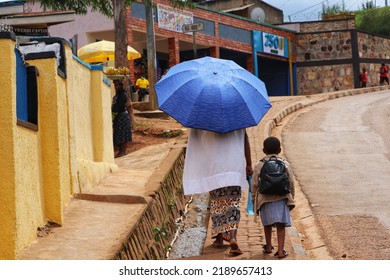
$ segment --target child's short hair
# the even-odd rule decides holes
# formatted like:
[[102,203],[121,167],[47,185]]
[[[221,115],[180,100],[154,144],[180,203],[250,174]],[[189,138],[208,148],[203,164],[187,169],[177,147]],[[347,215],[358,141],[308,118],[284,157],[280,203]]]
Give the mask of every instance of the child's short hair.
[[264,140],[263,145],[264,152],[267,154],[276,154],[280,152],[280,149],[281,145],[279,139],[275,137],[271,136]]

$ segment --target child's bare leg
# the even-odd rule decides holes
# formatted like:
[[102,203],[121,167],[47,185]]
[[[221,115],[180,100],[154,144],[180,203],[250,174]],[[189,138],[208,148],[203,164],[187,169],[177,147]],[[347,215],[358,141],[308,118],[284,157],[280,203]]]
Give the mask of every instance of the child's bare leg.
[[272,251],[272,225],[268,225],[270,226],[264,226],[264,230],[266,243],[265,251],[270,252]]
[[276,225],[277,231],[278,249],[278,254],[279,256],[283,256],[284,254],[285,234],[285,228],[284,224],[279,223],[277,224]]

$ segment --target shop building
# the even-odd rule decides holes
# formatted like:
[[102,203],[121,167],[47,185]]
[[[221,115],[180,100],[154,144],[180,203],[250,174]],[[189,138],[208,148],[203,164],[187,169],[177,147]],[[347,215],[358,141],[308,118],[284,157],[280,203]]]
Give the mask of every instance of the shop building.
[[[167,0],[155,0],[154,4],[155,24],[155,36],[158,76],[167,68],[194,57],[193,33],[182,33],[181,25],[190,23],[203,25],[203,29],[195,33],[196,53],[198,57],[206,55],[233,60],[256,75],[265,82],[270,95],[306,95],[361,87],[358,78],[363,67],[367,68],[369,79],[368,86],[379,85],[379,68],[381,63],[390,64],[390,49],[389,38],[356,30],[354,16],[350,14],[346,17],[309,22],[279,23],[281,11],[261,1],[227,1],[224,6],[220,6],[222,1],[209,2],[208,7],[199,5],[194,9],[174,10]],[[50,27],[51,35],[73,40],[79,47],[98,40],[114,40],[114,28],[113,21],[96,12],[91,12],[86,15],[76,15],[74,21]],[[140,2],[132,4],[128,11],[128,19],[127,30],[129,44],[147,58],[145,11],[144,5]],[[141,73],[146,71],[146,60],[129,61],[133,82]],[[264,23],[255,16],[262,13],[253,13],[257,9],[262,9],[265,14]]]
[[[157,67],[157,77],[166,69],[183,61],[198,57],[209,56],[232,60],[244,68],[253,73],[265,82],[270,96],[287,95],[296,93],[296,81],[295,50],[293,46],[296,38],[296,32],[283,28],[260,22],[250,19],[210,9],[199,5],[194,9],[177,10],[169,5],[169,1],[160,0],[155,3],[155,32]],[[142,53],[144,58],[147,58],[146,39],[145,9],[143,3],[133,3],[129,10],[128,23],[127,27],[128,39],[132,46]],[[129,64],[132,64],[130,68],[134,74],[133,80],[146,71],[146,61],[137,60]],[[202,30],[186,33],[182,31],[182,24],[203,24]]]

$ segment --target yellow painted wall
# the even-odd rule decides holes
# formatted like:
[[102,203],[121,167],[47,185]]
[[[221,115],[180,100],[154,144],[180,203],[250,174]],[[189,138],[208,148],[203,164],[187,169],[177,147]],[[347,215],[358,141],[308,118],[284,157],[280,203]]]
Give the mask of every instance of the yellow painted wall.
[[[90,67],[76,58],[68,61],[68,95],[71,113],[70,116],[70,131],[74,130],[75,137],[71,143],[71,149],[74,149],[76,161],[77,179],[77,185],[75,186],[75,192],[88,192],[103,177],[109,172],[118,168],[115,164],[113,156],[114,152],[112,136],[111,103],[111,87],[103,81],[104,75],[101,70],[91,71]],[[67,53],[67,57],[71,57],[70,47]]]
[[15,123],[13,127],[15,135],[14,139],[15,149],[14,155],[16,180],[15,183],[15,195],[16,201],[15,205],[16,217],[16,238],[15,249],[17,253],[36,239],[36,228],[45,224],[44,210],[42,204],[45,200],[42,196],[42,190],[43,186],[42,182],[41,161],[41,151],[39,145],[39,137],[38,132],[19,126]]
[[16,212],[16,193],[15,189],[16,181],[15,159],[14,152],[15,148],[14,141],[14,128],[16,120],[16,109],[14,101],[16,97],[16,83],[10,81],[15,81],[16,77],[16,63],[14,57],[14,41],[10,39],[4,39],[0,38],[0,97],[0,148],[0,158],[2,162],[0,170],[0,237],[0,259],[11,259],[15,256],[16,237],[17,239],[16,230],[17,219]]
[[67,74],[66,79],[57,74],[56,58],[48,58],[28,60],[29,65],[36,66],[39,72],[38,83],[38,127],[37,131],[17,124],[16,109],[16,64],[14,51],[15,41],[11,39],[0,39],[0,82],[1,86],[0,111],[0,156],[2,163],[0,170],[0,247],[0,259],[16,259],[19,252],[36,239],[37,228],[51,221],[62,224],[64,211],[74,193],[90,191],[108,172],[116,169],[112,139],[111,110],[111,87],[103,80],[104,76],[101,70],[91,70],[91,67],[74,58],[69,45],[65,45]]
[[66,88],[65,86],[66,80],[57,75],[57,67],[55,58],[41,59],[29,60],[28,63],[37,67],[39,71],[38,94],[38,128],[40,136],[40,145],[42,153],[43,186],[44,204],[46,218],[51,221],[62,224],[63,216],[63,207],[67,205],[71,197],[69,174],[69,152],[68,141],[69,135],[68,130],[67,119]]

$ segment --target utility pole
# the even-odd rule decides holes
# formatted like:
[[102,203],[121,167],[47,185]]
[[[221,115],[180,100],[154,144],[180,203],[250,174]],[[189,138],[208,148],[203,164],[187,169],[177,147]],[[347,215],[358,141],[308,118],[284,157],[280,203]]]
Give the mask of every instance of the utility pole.
[[152,0],[144,0],[145,7],[146,19],[146,30],[147,52],[147,58],[148,80],[150,85],[149,88],[149,110],[157,110],[158,106],[156,94],[154,88],[154,86],[157,81],[157,70],[156,55],[155,36],[154,25],[153,8],[153,4]]

